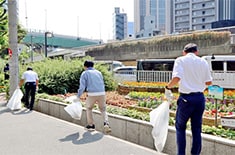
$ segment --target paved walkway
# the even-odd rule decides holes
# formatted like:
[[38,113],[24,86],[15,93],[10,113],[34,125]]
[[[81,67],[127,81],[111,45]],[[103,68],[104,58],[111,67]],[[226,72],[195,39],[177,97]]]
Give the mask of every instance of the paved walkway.
[[162,155],[156,151],[119,139],[96,131],[92,132],[85,131],[83,127],[78,125],[67,122],[44,114],[34,111],[28,112],[24,109],[17,111],[13,111],[9,110],[6,106],[6,101],[2,100],[2,96],[0,96],[0,155],[73,155],[77,154],[78,155]]

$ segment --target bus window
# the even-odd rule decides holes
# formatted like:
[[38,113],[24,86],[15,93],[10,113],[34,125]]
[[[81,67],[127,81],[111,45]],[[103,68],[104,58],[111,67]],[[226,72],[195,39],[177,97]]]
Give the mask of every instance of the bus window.
[[147,59],[149,60],[141,60],[137,62],[137,70],[141,70],[156,71],[172,71],[173,69],[174,64],[174,60],[165,60],[161,59],[151,60]]
[[223,71],[223,61],[213,61],[211,62],[212,68],[212,70],[215,71]]
[[235,71],[235,61],[227,61],[227,71]]

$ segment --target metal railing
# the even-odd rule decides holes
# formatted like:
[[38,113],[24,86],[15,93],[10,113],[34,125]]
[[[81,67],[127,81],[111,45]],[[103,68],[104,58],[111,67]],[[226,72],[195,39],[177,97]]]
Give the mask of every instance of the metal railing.
[[[124,72],[120,72],[117,74],[113,74],[115,79],[119,82],[130,81],[135,81],[142,82],[140,81],[149,82],[168,82],[171,80],[172,76],[172,71],[127,71],[129,72],[125,71]],[[235,71],[214,71],[212,72],[211,72],[213,80],[213,85],[217,85],[223,88],[231,89],[235,89]]]
[[172,76],[172,72],[170,71],[137,71],[137,81],[153,82],[169,82]]

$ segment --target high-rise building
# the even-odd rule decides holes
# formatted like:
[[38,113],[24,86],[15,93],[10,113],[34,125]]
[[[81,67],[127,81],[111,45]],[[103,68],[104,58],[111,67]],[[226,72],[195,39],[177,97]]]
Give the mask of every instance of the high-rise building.
[[128,27],[127,25],[127,30],[128,38],[132,38],[134,35],[134,22],[129,22],[127,23]]
[[113,39],[116,40],[122,40],[126,38],[127,38],[127,17],[126,13],[120,13],[120,8],[116,7],[115,8],[115,12],[113,14]]
[[216,8],[217,10],[216,0],[174,0],[173,9],[173,32],[182,32],[186,31],[197,30],[210,29],[211,27],[211,23],[217,20],[218,16],[217,15]]
[[134,3],[134,14],[135,34],[137,38],[140,37],[149,37],[154,36],[160,34],[166,34],[170,32],[171,32],[172,27],[170,26],[169,22],[172,22],[166,17],[170,17],[172,13],[171,8],[172,0],[135,0]]
[[235,4],[235,0],[218,0],[218,20],[235,20],[235,8],[234,10]]
[[235,0],[134,0],[134,17],[135,37],[152,37],[150,36],[169,34],[188,31],[201,30],[206,30],[214,28],[212,25],[223,27],[234,25],[235,17],[235,10],[234,8],[235,4]]

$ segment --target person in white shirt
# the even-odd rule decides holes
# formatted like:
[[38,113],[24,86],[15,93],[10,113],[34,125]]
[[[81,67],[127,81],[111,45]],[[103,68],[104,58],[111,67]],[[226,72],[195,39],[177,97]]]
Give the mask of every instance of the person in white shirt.
[[201,138],[202,122],[202,118],[205,107],[205,98],[203,93],[207,85],[212,85],[212,77],[209,68],[208,63],[203,59],[197,56],[200,53],[197,49],[197,45],[193,43],[188,43],[184,48],[183,52],[183,56],[179,57],[175,60],[171,81],[167,84],[166,89],[171,89],[174,85],[179,84],[179,91],[180,95],[177,101],[176,121],[175,125],[176,129],[177,153],[177,155],[185,155],[186,141],[186,124],[190,118],[191,124],[192,138],[192,142],[191,155],[200,155],[202,142]]
[[[39,80],[38,75],[35,71],[33,71],[32,67],[28,67],[27,69],[28,70],[24,72],[20,81],[19,86],[20,88],[24,83],[25,95],[25,107],[29,109],[30,111],[33,110],[33,106],[34,106],[36,90],[38,89]],[[29,97],[31,98],[29,102]]]

